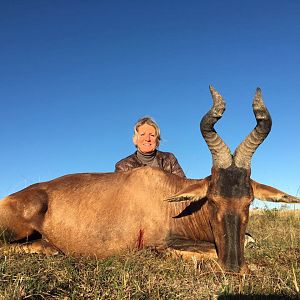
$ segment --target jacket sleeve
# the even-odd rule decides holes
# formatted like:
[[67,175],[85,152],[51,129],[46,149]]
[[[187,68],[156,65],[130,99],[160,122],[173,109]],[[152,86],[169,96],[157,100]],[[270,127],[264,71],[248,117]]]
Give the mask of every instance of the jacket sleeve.
[[117,163],[116,162],[115,168],[115,172],[123,172],[127,171],[131,169],[133,169],[133,168],[130,164],[123,160],[121,161]]
[[124,165],[123,165],[119,162],[115,164],[115,172],[120,172],[127,171],[124,169]]
[[186,178],[186,176],[178,161],[174,155],[172,153],[171,160],[171,173],[172,173],[181,177]]
[[130,170],[134,168],[139,167],[139,166],[136,161],[134,157],[135,155],[133,154],[119,161],[115,164],[115,172],[122,172]]

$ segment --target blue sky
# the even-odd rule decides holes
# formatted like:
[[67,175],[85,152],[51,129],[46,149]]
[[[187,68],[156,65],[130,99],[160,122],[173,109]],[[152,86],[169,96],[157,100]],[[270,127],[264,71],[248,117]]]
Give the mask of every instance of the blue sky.
[[215,128],[233,151],[256,124],[252,110],[252,100],[257,86],[261,87],[264,100],[273,118],[273,128],[267,139],[255,153],[252,162],[252,178],[260,182],[274,186],[294,195],[299,194],[300,181],[299,136],[300,89],[299,85],[300,71],[300,1],[178,1],[174,0],[164,1],[15,1],[0,1],[0,99],[1,103],[0,134],[1,139],[0,172],[0,198],[30,184],[51,179],[68,173],[89,172],[112,172],[115,163],[135,150],[131,140],[133,125],[138,118],[149,114],[159,123],[162,133],[161,150],[173,152],[177,157],[187,176],[193,178],[201,178],[210,174],[211,156],[199,132],[199,120],[208,111],[212,102],[208,87],[210,83],[222,94],[227,103],[227,110]]

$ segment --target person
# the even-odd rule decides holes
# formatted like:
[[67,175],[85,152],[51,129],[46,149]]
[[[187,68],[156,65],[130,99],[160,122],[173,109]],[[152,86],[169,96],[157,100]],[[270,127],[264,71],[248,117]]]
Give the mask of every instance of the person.
[[161,138],[160,133],[160,129],[156,122],[150,117],[145,117],[138,120],[134,127],[133,142],[137,149],[134,153],[116,163],[115,168],[115,172],[127,171],[131,169],[140,167],[145,166],[157,167],[167,172],[177,175],[181,177],[186,177],[184,172],[181,167],[173,153],[160,151],[158,149],[160,142]]

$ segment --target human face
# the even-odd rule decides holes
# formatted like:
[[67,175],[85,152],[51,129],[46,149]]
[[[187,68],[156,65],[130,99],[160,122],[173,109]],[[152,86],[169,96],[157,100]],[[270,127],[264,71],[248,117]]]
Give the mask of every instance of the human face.
[[139,126],[137,130],[138,133],[137,136],[135,143],[139,151],[143,153],[149,153],[155,150],[157,146],[157,136],[155,128],[153,126],[146,124],[142,124],[144,125]]

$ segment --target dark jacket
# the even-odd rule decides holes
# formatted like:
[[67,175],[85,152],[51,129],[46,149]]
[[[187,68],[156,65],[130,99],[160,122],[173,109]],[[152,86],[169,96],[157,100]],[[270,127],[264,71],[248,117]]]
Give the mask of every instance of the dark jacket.
[[[185,175],[175,156],[172,153],[159,151],[157,149],[156,157],[155,157],[158,163],[159,167],[167,172],[172,173],[181,177],[185,177]],[[136,152],[131,155],[123,159],[116,163],[115,168],[115,172],[119,172],[126,171],[131,169],[141,167],[145,165],[137,158]]]

